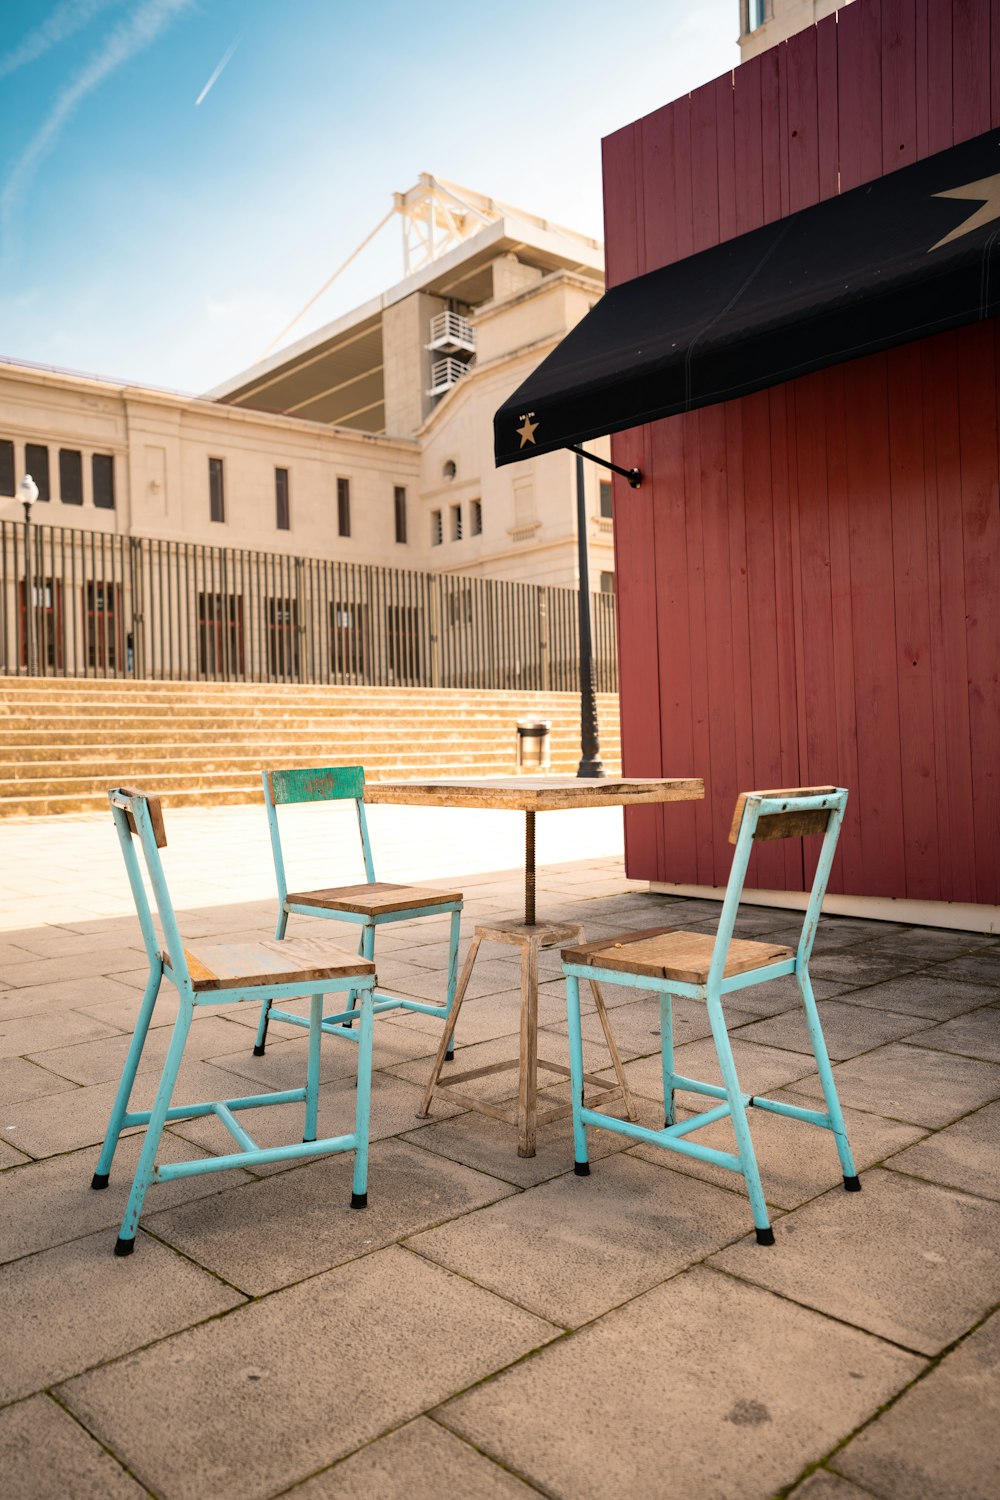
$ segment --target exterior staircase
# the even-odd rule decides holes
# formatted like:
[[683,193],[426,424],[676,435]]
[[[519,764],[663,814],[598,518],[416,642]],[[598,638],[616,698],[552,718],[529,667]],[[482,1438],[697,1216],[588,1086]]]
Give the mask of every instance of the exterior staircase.
[[[169,807],[262,801],[260,771],[263,766],[362,764],[370,780],[404,777],[512,775],[515,770],[517,720],[550,719],[551,773],[574,774],[580,757],[580,702],[576,694],[395,688],[73,679],[0,678],[0,817],[107,810],[107,788],[124,783],[159,793]],[[617,695],[604,694],[597,699],[602,758],[609,774],[621,770]]]

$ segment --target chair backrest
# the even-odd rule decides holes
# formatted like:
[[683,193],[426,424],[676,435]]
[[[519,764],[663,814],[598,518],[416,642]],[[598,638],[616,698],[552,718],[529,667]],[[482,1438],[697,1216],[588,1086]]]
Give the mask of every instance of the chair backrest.
[[844,788],[824,786],[748,792],[738,798],[729,837],[736,847],[716,938],[709,978],[710,983],[721,981],[754,842],[822,834],[823,841],[805,914],[797,952],[799,963],[808,962],[845,811],[848,793]]
[[137,841],[142,852],[173,973],[180,980],[187,978],[187,962],[159,854],[167,843],[160,799],[135,788],[120,787],[111,789],[108,794],[146,949],[151,962],[159,961],[160,947],[135,846]]
[[367,881],[374,884],[375,877],[364,805],[364,770],[362,766],[263,770],[262,777],[272,850],[280,901],[285,901],[288,891],[276,808],[282,804],[352,800],[355,806]]

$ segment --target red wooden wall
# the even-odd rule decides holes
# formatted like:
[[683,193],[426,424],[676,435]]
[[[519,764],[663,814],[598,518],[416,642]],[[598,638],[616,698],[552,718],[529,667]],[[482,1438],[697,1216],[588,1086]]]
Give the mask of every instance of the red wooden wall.
[[[992,903],[1000,902],[1000,472],[997,376],[1000,369],[1000,326],[991,321],[865,358],[746,397],[616,436],[614,459],[647,475],[639,491],[615,484],[623,756],[627,775],[703,774],[705,803],[627,811],[627,870],[633,877],[706,885],[724,885],[732,856],[726,837],[737,790],[831,782],[851,788],[849,811],[832,888],[854,894]],[[858,0],[837,14],[603,142],[608,284],[617,284],[874,178],[1000,124],[1000,0]],[[750,883],[762,888],[802,886],[802,850],[776,843],[761,849]]]

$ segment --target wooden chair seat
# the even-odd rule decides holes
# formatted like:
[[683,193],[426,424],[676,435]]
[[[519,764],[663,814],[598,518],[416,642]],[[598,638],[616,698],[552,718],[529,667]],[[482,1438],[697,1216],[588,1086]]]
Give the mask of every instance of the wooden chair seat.
[[[185,955],[194,991],[242,989],[300,982],[304,984],[375,974],[374,963],[323,941],[308,939],[209,944],[200,947],[197,954],[185,948]],[[170,969],[169,954],[162,954],[165,968]]]
[[306,905],[324,909],[344,911],[366,916],[377,917],[382,914],[448,904],[463,901],[462,893],[453,891],[441,891],[382,882],[374,882],[341,887],[289,893],[285,899],[287,905]]
[[[672,979],[689,984],[706,984],[716,940],[715,935],[668,929],[645,929],[562,950],[563,963],[586,965],[660,979]],[[773,943],[733,939],[730,944],[723,977],[729,977],[793,958],[794,949]]]

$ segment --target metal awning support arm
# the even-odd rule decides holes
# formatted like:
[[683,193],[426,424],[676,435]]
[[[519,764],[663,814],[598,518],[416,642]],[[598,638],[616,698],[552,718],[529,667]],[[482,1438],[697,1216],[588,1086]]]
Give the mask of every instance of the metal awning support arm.
[[574,445],[567,445],[568,450],[601,466],[623,477],[633,489],[640,488],[642,480],[642,472],[637,468],[626,469]]

